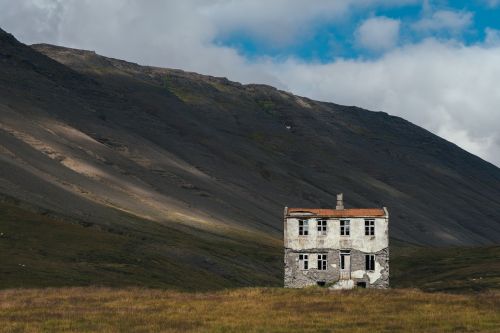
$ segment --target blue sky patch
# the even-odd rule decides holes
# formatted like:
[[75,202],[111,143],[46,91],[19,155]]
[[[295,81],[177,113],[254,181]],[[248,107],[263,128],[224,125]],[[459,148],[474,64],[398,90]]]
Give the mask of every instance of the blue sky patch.
[[374,50],[360,45],[358,28],[368,19],[380,17],[399,21],[399,27],[395,47],[404,45],[417,43],[427,38],[435,38],[441,40],[453,40],[469,45],[484,42],[486,29],[500,29],[500,1],[488,0],[481,0],[469,1],[461,0],[459,1],[443,1],[425,2],[404,5],[384,6],[352,11],[348,19],[327,21],[319,23],[313,22],[298,29],[308,31],[292,43],[285,45],[275,45],[259,36],[241,29],[236,30],[215,39],[215,44],[233,48],[248,59],[253,60],[263,57],[272,57],[278,60],[293,57],[308,62],[327,63],[339,58],[355,59],[360,58],[368,59],[377,57],[390,50]]

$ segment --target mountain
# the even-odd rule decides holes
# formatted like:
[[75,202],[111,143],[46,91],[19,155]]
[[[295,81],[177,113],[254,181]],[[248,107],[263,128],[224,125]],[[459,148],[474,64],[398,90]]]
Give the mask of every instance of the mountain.
[[149,285],[175,285],[213,287],[227,285],[278,284],[281,278],[282,213],[284,206],[331,207],[335,205],[335,193],[344,192],[347,207],[389,207],[392,239],[421,245],[444,246],[487,245],[500,243],[500,169],[445,140],[401,118],[353,107],[315,101],[264,85],[243,85],[226,79],[177,70],[144,66],[101,56],[93,52],[43,44],[28,46],[17,41],[12,35],[0,30],[0,175],[1,217],[8,234],[4,233],[3,262],[11,261],[0,270],[6,274],[28,262],[34,267],[29,276],[42,280],[50,274],[45,267],[69,267],[60,283],[84,279],[81,283],[91,283],[98,275],[105,281],[139,283],[138,271],[151,277]]

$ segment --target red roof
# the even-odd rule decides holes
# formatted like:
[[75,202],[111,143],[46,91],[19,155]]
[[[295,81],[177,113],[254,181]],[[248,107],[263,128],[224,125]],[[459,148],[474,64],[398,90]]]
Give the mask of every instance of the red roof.
[[363,208],[347,209],[339,210],[333,209],[301,208],[288,208],[288,216],[292,213],[299,215],[299,213],[304,213],[305,216],[311,214],[315,216],[328,217],[381,217],[386,215],[384,209],[376,208]]

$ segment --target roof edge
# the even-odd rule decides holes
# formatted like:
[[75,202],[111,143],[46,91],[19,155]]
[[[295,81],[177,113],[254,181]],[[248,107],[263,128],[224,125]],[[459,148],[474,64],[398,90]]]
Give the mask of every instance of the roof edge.
[[342,210],[334,209],[312,208],[288,208],[285,215],[287,217],[295,217],[299,216],[310,217],[383,217],[388,218],[389,213],[386,207],[380,208],[358,208],[340,209]]

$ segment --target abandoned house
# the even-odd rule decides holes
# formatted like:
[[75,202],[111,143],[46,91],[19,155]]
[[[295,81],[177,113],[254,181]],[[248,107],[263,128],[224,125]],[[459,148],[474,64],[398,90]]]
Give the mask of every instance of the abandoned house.
[[389,288],[389,241],[388,228],[389,216],[387,208],[368,208],[344,209],[343,194],[338,194],[336,209],[322,209],[284,208],[284,245],[285,249],[284,260],[284,286],[291,288],[298,288],[315,285],[325,286],[335,289],[350,289],[355,287],[374,288]]

